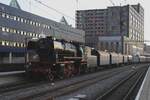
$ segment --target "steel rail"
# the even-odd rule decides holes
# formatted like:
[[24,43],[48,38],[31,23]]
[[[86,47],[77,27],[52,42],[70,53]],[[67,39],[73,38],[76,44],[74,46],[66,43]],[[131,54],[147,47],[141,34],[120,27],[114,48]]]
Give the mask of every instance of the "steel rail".
[[133,83],[133,85],[130,89],[126,95],[123,100],[130,100],[131,95],[136,87],[139,83],[141,80],[141,79],[144,80],[141,78],[145,76],[145,70],[139,77],[136,81],[134,85]]
[[[108,75],[108,72],[106,75],[108,76],[103,76],[103,77],[101,75],[95,76],[95,78],[92,77],[91,79],[87,79],[76,82],[65,86],[55,88],[55,89],[50,90],[35,94],[32,95],[31,93],[31,95],[26,97],[20,98],[22,100],[29,100],[35,98],[40,97],[44,95],[48,94],[50,98],[53,98],[61,96],[66,94],[77,90],[93,84],[99,81],[101,81],[109,78],[119,74],[120,73],[124,72],[126,70],[122,70],[120,71],[119,69],[119,71],[112,73]],[[102,77],[96,78],[99,76],[100,76]]]
[[[14,91],[19,89],[26,88],[34,86],[37,86],[43,84],[47,84],[50,82],[44,81],[39,81],[41,82],[37,81],[34,81],[30,80],[32,81],[26,80],[21,80],[23,81],[19,81],[17,82],[12,84],[8,84],[2,85],[0,87],[0,94],[7,92]],[[111,71],[116,70],[114,69],[112,70],[103,70],[103,72],[108,71],[113,72]],[[86,79],[85,79],[81,81],[81,82],[92,79],[90,78]],[[95,78],[99,76],[100,75],[97,75],[93,77],[91,78]],[[117,71],[119,70],[121,69],[117,69]],[[85,75],[81,75],[79,76],[83,76]],[[57,79],[56,81],[58,81]],[[105,76],[105,73],[104,74]]]
[[[132,78],[136,75],[138,75],[138,71],[136,71],[134,72],[129,75],[124,79],[120,81],[120,82],[115,85],[110,89],[107,91],[102,95],[96,98],[96,100],[106,100],[106,97],[107,99],[110,95],[114,94],[112,93],[116,91],[114,90],[116,90],[122,86],[124,85],[122,84],[126,84],[124,83],[128,82],[128,80]],[[140,79],[141,77],[142,76],[145,71],[146,70],[142,70],[142,75],[141,74],[140,72]],[[123,99],[126,98],[127,95],[129,94],[127,94],[124,98],[123,96]],[[141,71],[140,69],[142,68],[138,69]],[[126,100],[128,99],[124,99]],[[138,77],[138,79],[139,79],[139,78]],[[128,91],[128,93],[129,93],[129,92]]]

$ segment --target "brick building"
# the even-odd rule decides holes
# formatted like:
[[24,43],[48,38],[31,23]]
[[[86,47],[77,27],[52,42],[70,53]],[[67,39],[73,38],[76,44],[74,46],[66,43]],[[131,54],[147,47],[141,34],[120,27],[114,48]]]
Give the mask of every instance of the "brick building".
[[[116,6],[109,7],[106,9],[98,9],[84,10],[80,10],[76,11],[76,27],[79,29],[83,29],[85,32],[85,41],[87,45],[94,47],[101,50],[113,50],[110,48],[114,47],[118,47],[119,49],[116,48],[114,51],[126,54],[133,54],[138,53],[134,51],[138,51],[141,55],[143,52],[144,42],[144,11],[143,7],[140,4],[134,5]],[[108,36],[110,37],[106,39],[106,36]],[[101,38],[105,38],[105,42],[104,39]],[[118,38],[119,36],[119,40]]]

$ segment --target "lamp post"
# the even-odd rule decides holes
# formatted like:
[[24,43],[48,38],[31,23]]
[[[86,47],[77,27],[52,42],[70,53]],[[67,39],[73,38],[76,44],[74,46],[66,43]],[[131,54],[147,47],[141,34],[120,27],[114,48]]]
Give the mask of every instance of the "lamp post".
[[120,31],[121,39],[121,43],[122,47],[120,48],[122,48],[121,53],[124,54],[124,35],[122,31],[122,27],[123,23],[121,19],[122,15],[121,17],[122,13],[121,15],[122,10],[121,12],[122,7],[121,6],[121,2],[120,4],[120,12],[119,10],[120,18]]
[[25,37],[25,66],[27,63],[27,49],[28,41],[27,37]]

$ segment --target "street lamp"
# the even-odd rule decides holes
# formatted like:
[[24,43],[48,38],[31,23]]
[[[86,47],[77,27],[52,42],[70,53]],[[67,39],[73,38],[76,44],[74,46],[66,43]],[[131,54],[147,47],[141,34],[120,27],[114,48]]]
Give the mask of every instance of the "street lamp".
[[25,37],[25,66],[27,63],[27,49],[28,41],[27,37]]

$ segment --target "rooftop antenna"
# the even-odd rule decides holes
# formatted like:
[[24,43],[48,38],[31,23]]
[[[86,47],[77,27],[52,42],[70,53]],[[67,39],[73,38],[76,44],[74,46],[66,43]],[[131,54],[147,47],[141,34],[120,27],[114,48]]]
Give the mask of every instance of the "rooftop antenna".
[[115,3],[111,0],[109,0],[114,7],[115,5]]
[[31,7],[31,0],[29,0],[29,10],[31,11],[32,10]]
[[124,0],[126,6],[127,3],[127,0]]
[[79,4],[78,0],[76,0],[76,5],[77,11],[79,8]]

